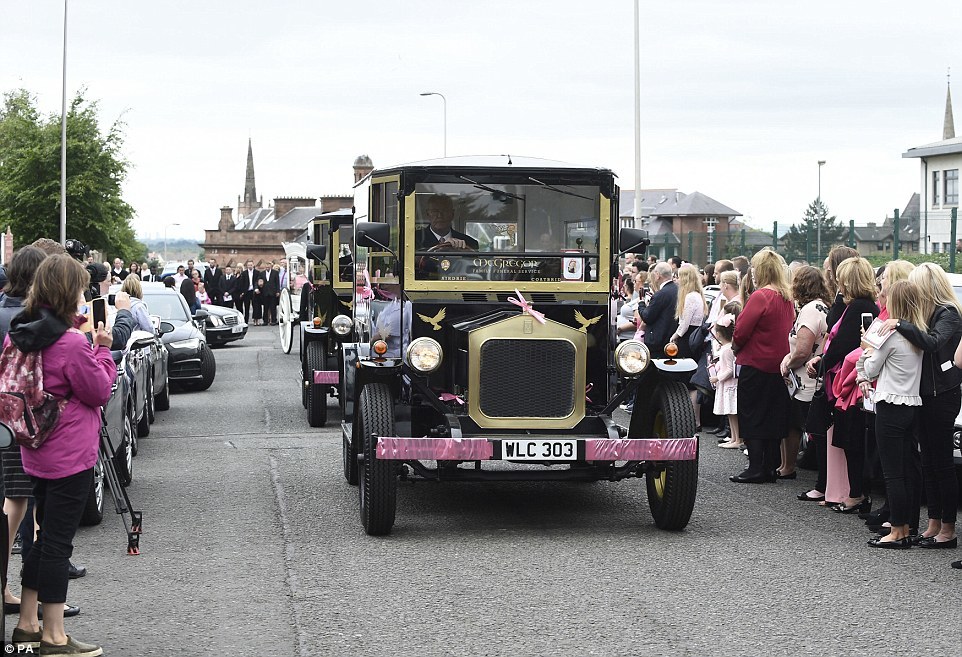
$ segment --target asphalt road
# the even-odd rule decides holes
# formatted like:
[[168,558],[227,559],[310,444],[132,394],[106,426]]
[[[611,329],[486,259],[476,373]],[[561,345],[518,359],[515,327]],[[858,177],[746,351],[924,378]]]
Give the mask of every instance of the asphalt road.
[[141,555],[129,557],[119,516],[108,514],[100,526],[79,530],[74,561],[87,566],[89,575],[70,584],[68,600],[83,607],[81,615],[66,622],[69,634],[102,644],[107,655],[638,655],[856,655],[877,653],[951,655],[962,654],[962,572],[947,567],[962,551],[874,551],[864,544],[870,535],[859,520],[794,500],[814,477],[803,471],[799,481],[760,486],[732,485],[726,477],[741,469],[743,457],[703,440],[697,508],[687,530],[670,534],[654,528],[641,481],[583,484],[422,484],[401,486],[395,531],[387,538],[366,537],[359,523],[357,491],[342,479],[337,406],[332,403],[328,429],[310,430],[299,398],[297,353],[283,355],[275,329],[254,327],[243,342],[216,350],[217,377],[209,392],[177,394],[142,441],[129,494],[145,514]]

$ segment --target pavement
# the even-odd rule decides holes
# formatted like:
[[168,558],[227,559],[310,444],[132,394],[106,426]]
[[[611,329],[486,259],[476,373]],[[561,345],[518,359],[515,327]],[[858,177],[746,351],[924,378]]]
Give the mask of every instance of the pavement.
[[[727,476],[742,470],[744,458],[738,451],[716,449],[714,436],[703,437],[696,508],[687,530],[667,533],[653,526],[642,481],[583,483],[422,483],[400,486],[397,523],[390,537],[366,537],[358,516],[357,488],[347,485],[342,474],[338,407],[332,399],[328,427],[311,430],[300,402],[297,345],[289,356],[280,351],[277,327],[252,327],[246,339],[215,350],[217,376],[208,392],[173,394],[169,411],[159,412],[150,436],[142,439],[128,493],[145,515],[140,556],[126,556],[122,521],[108,508],[103,524],[78,531],[73,562],[87,566],[88,576],[71,582],[67,600],[82,607],[82,614],[65,622],[70,635],[102,645],[106,655],[425,655],[775,655],[962,654],[962,572],[948,566],[962,551],[870,550],[863,522],[794,498],[812,485],[814,473],[801,471],[799,480],[759,486],[731,484]],[[7,616],[7,637],[17,619]]]

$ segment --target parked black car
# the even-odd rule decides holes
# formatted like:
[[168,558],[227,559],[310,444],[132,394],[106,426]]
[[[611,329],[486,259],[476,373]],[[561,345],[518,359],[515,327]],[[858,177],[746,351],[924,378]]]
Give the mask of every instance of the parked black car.
[[242,314],[236,310],[230,308],[214,305],[204,305],[203,309],[208,313],[205,323],[206,335],[208,343],[211,347],[215,347],[242,339],[247,335],[248,327]]
[[212,385],[216,372],[216,365],[213,353],[207,341],[204,326],[209,313],[204,309],[191,316],[185,300],[179,293],[161,284],[144,283],[144,299],[151,315],[159,316],[163,322],[168,322],[173,326],[173,330],[164,334],[162,339],[168,353],[168,375],[170,383],[191,390],[206,390]]

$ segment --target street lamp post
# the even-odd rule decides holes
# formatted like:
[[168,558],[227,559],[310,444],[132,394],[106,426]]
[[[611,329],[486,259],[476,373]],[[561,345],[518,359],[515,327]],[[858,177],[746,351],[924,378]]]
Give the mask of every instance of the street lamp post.
[[180,224],[175,222],[175,223],[166,224],[164,228],[164,264],[167,265],[167,231],[168,227],[175,226],[180,226]]
[[821,194],[821,168],[827,162],[823,160],[818,160],[818,186],[817,209],[818,214],[816,215],[817,233],[817,251],[816,258],[820,258],[822,253],[821,248],[821,228],[823,211],[822,213]]
[[443,104],[443,117],[444,123],[443,127],[444,133],[444,157],[446,157],[447,126],[446,111],[446,99],[444,95],[438,92],[423,92],[419,94],[422,96],[438,96],[442,98]]
[[67,91],[66,80],[67,50],[67,0],[64,0],[64,27],[63,50],[62,81],[62,104],[61,127],[61,195],[60,218],[60,243],[65,245],[66,239],[66,136],[67,104],[66,95]]

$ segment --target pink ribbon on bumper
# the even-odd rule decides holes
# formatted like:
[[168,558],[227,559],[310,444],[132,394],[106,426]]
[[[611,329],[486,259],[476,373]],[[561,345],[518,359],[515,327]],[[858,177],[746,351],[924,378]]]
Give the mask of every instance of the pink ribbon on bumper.
[[545,318],[544,314],[533,309],[532,304],[526,301],[519,291],[516,289],[517,298],[513,297],[508,297],[508,302],[520,307],[524,313],[526,312],[542,324],[545,324]]
[[464,400],[459,396],[455,395],[451,393],[444,392],[439,395],[439,400],[445,402],[455,401],[460,404],[464,406]]

